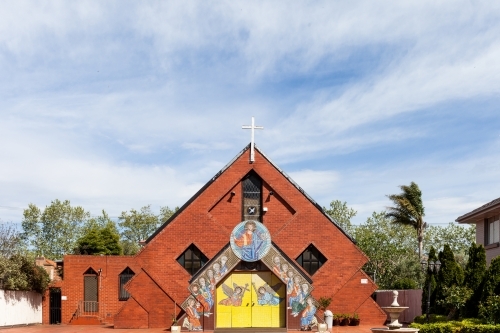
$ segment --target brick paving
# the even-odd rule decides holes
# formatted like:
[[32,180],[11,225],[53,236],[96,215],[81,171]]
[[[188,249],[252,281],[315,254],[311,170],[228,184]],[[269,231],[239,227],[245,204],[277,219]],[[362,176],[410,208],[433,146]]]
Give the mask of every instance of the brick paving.
[[[114,329],[113,326],[108,326],[104,325],[102,326],[94,325],[90,326],[78,325],[35,325],[29,326],[5,328],[0,327],[0,333],[76,333],[116,333],[125,332],[148,333],[170,332],[170,329],[163,328],[145,329]],[[334,326],[331,333],[371,333],[370,329],[372,326],[361,325],[359,326]],[[301,331],[294,330],[287,332],[291,333],[297,333]],[[207,332],[212,333],[214,332],[204,331]]]

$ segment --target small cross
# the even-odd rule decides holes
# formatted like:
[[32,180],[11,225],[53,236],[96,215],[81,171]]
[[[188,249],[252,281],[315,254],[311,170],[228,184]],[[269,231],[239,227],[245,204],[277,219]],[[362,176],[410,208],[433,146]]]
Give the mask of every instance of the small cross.
[[254,117],[252,117],[252,123],[250,126],[246,125],[244,125],[243,124],[242,129],[251,129],[251,144],[250,161],[252,164],[255,160],[254,147],[254,130],[257,129],[262,129],[265,127],[259,126],[255,126],[254,121]]

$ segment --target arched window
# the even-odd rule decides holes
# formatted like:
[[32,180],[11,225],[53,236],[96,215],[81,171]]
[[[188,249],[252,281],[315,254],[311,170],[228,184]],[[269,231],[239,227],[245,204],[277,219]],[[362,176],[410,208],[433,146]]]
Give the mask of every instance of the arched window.
[[126,289],[125,290],[124,285],[136,274],[128,267],[127,266],[119,275],[119,301],[125,301],[129,299],[130,295]]
[[242,193],[243,191],[242,200],[242,220],[245,221],[250,220],[257,221],[261,222],[261,204],[262,200],[261,196],[262,190],[262,181],[254,172],[248,174],[242,182]]

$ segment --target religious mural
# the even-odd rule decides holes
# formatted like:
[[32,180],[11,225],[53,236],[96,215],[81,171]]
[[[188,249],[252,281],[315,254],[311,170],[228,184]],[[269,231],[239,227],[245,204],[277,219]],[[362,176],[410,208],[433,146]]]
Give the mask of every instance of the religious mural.
[[243,221],[234,228],[230,238],[231,247],[235,255],[242,260],[252,262],[258,261],[266,255],[270,248],[271,244],[271,240],[269,232],[265,226],[262,223],[254,221]]
[[222,289],[227,298],[220,300],[218,304],[224,305],[227,306],[241,306],[242,304],[242,300],[244,296],[246,291],[250,291],[248,287],[248,284],[242,285],[238,285],[235,283],[233,283],[233,288],[232,288],[226,284],[222,284]]
[[271,287],[266,283],[257,287],[255,282],[251,282],[256,295],[259,305],[277,305],[285,298],[280,298],[278,291],[282,288],[283,284],[279,282]]
[[301,330],[303,331],[312,329],[312,327],[317,326],[317,319],[315,315],[317,308],[314,303],[314,299],[310,296],[306,298],[306,305],[302,312],[301,317]]
[[185,310],[186,314],[182,326],[186,328],[190,331],[202,331],[203,328],[200,322],[200,317],[203,312],[203,309],[201,305],[194,297],[190,297],[187,301],[187,306]]
[[[301,271],[279,252],[272,244],[268,230],[262,223],[254,221],[243,221],[235,227],[230,237],[230,245],[209,262],[192,281],[189,289],[191,294],[181,306],[186,312],[182,325],[190,331],[196,331],[203,330],[203,318],[211,318],[216,327],[283,327],[286,323],[286,312],[291,318],[296,317],[302,330],[309,330],[317,324],[317,320],[315,316],[318,305],[311,295],[313,287]],[[270,271],[252,270],[245,272],[233,271],[240,262],[264,264]],[[217,313],[214,319],[213,313]]]

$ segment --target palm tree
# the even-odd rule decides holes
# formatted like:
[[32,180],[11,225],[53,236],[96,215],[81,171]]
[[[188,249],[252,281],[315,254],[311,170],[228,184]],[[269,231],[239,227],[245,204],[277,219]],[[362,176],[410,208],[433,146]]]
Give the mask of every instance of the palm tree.
[[422,203],[421,192],[417,184],[413,182],[409,186],[403,185],[400,186],[402,193],[386,196],[394,203],[394,207],[387,207],[388,212],[386,214],[386,218],[389,218],[392,223],[411,226],[416,230],[417,234],[419,253],[419,260],[422,260],[423,239],[424,231],[426,227],[426,224],[423,219],[424,215],[424,207]]

